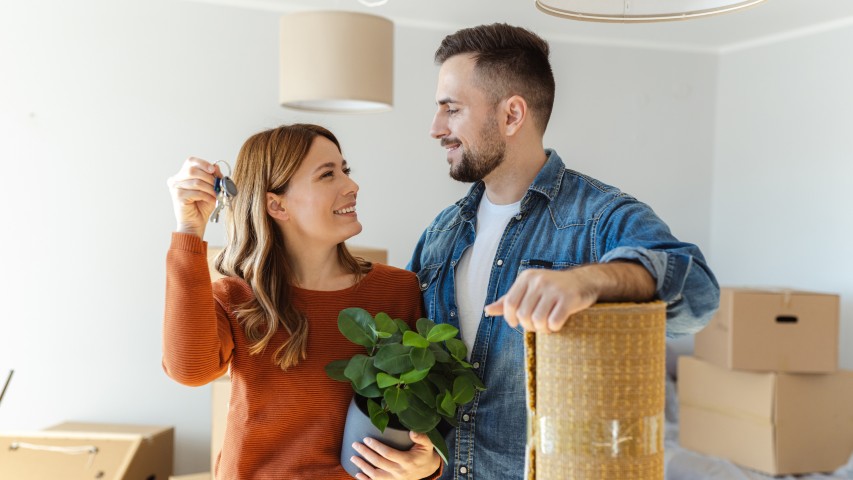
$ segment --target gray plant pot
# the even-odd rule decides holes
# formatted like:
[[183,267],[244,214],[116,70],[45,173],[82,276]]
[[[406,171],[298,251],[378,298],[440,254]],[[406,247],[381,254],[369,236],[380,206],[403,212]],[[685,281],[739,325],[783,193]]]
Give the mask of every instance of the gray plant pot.
[[[368,437],[378,440],[387,445],[399,450],[407,450],[415,444],[410,438],[408,430],[388,427],[382,433],[371,423],[364,399],[355,395],[351,401],[349,407],[343,437],[340,460],[344,469],[353,477],[362,471],[349,459],[354,456],[361,456],[351,447],[354,442],[363,442],[364,438]],[[355,398],[361,399],[358,403]]]

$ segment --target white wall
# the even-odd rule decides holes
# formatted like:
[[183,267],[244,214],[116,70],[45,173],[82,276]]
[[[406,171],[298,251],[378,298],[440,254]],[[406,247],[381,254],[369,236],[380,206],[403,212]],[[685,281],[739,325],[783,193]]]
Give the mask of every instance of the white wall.
[[[434,108],[435,68],[431,55],[446,31],[397,27],[395,112],[368,116],[336,116],[296,113],[277,106],[277,14],[169,0],[13,0],[0,3],[0,156],[4,203],[1,243],[4,272],[0,285],[0,376],[14,367],[16,375],[0,408],[0,429],[39,429],[64,420],[162,424],[177,426],[176,473],[189,473],[208,469],[209,387],[191,388],[172,383],[160,369],[165,253],[174,222],[165,181],[188,155],[232,160],[245,137],[261,129],[299,120],[325,124],[339,135],[361,190],[358,212],[366,230],[353,243],[390,248],[390,263],[403,266],[423,227],[444,207],[468,189],[449,180],[443,150],[427,135]],[[681,237],[708,249],[716,58],[704,55],[555,44],[553,56],[558,83],[558,104],[546,141],[560,152],[570,166],[623,188],[651,204]],[[222,242],[221,226],[208,231],[211,243]]]
[[842,302],[841,341],[841,366],[853,369],[853,203],[853,61],[853,26],[816,35],[729,53],[722,57],[719,73],[716,152],[713,191],[711,259],[721,284],[754,286],[763,285],[840,293]]

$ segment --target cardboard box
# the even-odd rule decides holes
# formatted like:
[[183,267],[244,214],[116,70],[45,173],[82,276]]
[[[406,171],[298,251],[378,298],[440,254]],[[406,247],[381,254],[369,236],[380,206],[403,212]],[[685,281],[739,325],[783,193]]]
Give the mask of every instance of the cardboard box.
[[206,473],[189,474],[187,475],[171,476],[168,480],[213,480],[211,472],[204,472]]
[[375,248],[347,245],[347,247],[353,256],[363,258],[369,262],[387,264],[387,250]]
[[172,474],[173,460],[174,429],[170,427],[66,422],[41,431],[27,432],[0,432],[0,478],[20,480],[167,480]]
[[720,308],[706,327],[695,335],[695,356],[730,369],[761,371],[819,373],[835,372],[838,367],[839,317],[839,295],[796,291],[780,291],[735,288],[723,288],[721,292]]
[[211,472],[216,472],[216,463],[224,442],[225,432],[230,399],[231,387],[230,376],[226,375],[214,381],[212,385],[211,452]]
[[728,459],[737,464],[773,475],[783,475],[833,471],[845,464],[853,452],[853,371],[840,371],[829,374],[800,374],[728,370],[693,357],[684,356],[679,359],[678,397],[679,401],[680,444],[685,447],[702,453]]

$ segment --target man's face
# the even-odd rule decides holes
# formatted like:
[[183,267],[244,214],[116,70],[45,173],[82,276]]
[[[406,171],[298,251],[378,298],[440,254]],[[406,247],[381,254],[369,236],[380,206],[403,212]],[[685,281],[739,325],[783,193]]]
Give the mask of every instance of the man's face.
[[507,143],[501,134],[496,113],[497,108],[476,83],[473,58],[468,55],[458,55],[448,59],[442,64],[439,74],[436,96],[437,110],[430,131],[431,137],[441,140],[441,145],[447,149],[447,160],[450,165],[450,176],[456,180],[464,182],[472,182],[484,179],[503,162]]

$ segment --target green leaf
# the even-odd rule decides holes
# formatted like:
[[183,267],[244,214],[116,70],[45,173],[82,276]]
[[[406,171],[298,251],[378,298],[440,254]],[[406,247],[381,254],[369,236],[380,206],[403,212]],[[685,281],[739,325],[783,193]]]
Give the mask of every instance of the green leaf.
[[440,363],[446,363],[450,362],[452,358],[445,348],[441,344],[435,343],[431,343],[428,350],[432,351],[436,361]]
[[367,398],[377,398],[382,397],[382,393],[375,382],[363,388],[357,388],[353,386],[354,390],[357,394]]
[[413,395],[409,397],[409,403],[408,408],[397,415],[400,421],[404,426],[413,431],[424,433],[436,427],[441,419],[434,408],[430,408],[416,396]]
[[417,320],[416,325],[417,331],[425,338],[427,337],[430,331],[436,324],[431,320],[427,318],[421,318]]
[[436,399],[437,391],[429,381],[421,381],[419,382],[415,382],[408,385],[410,393],[414,394],[430,408],[434,408],[436,404]]
[[451,356],[456,359],[464,361],[467,356],[467,348],[464,343],[460,340],[456,338],[451,338],[444,341]]
[[429,342],[422,336],[417,333],[410,331],[403,333],[403,345],[409,346],[411,347],[426,348],[429,346]]
[[467,378],[472,382],[476,389],[481,391],[486,390],[486,386],[482,381],[472,370],[463,368],[454,368],[452,374],[458,377],[463,376]]
[[384,394],[384,398],[389,410],[393,413],[398,415],[407,410],[410,404],[409,399],[409,395],[406,390],[399,388],[388,388]]
[[427,377],[432,384],[436,386],[439,391],[448,391],[452,390],[452,384],[445,376],[434,373],[430,373]]
[[435,363],[435,357],[432,351],[427,348],[413,348],[410,354],[414,368],[418,370],[430,370]]
[[410,354],[411,352],[411,347],[397,344],[389,344],[381,347],[375,357],[374,366],[390,374],[399,374],[406,371],[411,370],[413,366]]
[[418,382],[422,380],[426,377],[430,370],[411,370],[411,371],[404,373],[400,376],[400,379],[403,383],[410,384]]
[[453,385],[453,390],[452,392],[453,400],[456,404],[461,405],[465,404],[474,399],[475,389],[472,381],[465,376],[460,376],[455,379]]
[[449,454],[447,446],[445,440],[438,430],[434,428],[426,433],[434,445],[435,449],[445,464],[446,465],[449,463],[447,458]]
[[445,393],[436,398],[436,402],[438,407],[439,413],[445,416],[450,417],[455,417],[456,411],[456,405],[450,392],[446,391]]
[[344,371],[345,377],[351,380],[356,389],[361,389],[376,382],[376,375],[378,371],[373,364],[373,359],[362,354],[355,354],[349,362]]
[[376,377],[378,388],[383,389],[393,385],[397,385],[401,383],[401,379],[394,377],[383,372],[379,372]]
[[389,417],[387,413],[378,403],[371,399],[367,399],[367,404],[369,415],[372,423],[383,433],[389,421]]
[[397,326],[400,332],[410,331],[411,330],[407,323],[400,319],[394,319],[394,322]]
[[451,325],[447,324],[438,324],[430,330],[427,336],[427,340],[434,343],[444,341],[448,339],[456,337],[459,332],[459,330]]
[[377,331],[380,332],[386,333],[390,335],[398,330],[397,326],[390,316],[383,312],[379,312],[375,317],[375,323]]
[[342,334],[352,342],[370,349],[374,348],[377,338],[373,318],[366,310],[359,308],[347,308],[340,312],[338,318],[338,327]]
[[351,360],[345,359],[343,360],[336,360],[326,365],[325,370],[328,376],[333,379],[337,381],[349,382],[350,380],[344,373],[345,369]]

